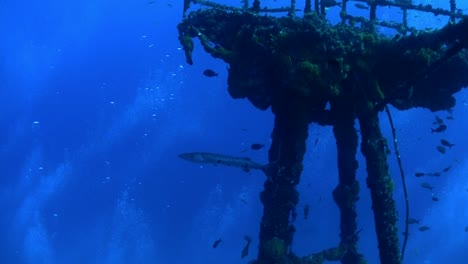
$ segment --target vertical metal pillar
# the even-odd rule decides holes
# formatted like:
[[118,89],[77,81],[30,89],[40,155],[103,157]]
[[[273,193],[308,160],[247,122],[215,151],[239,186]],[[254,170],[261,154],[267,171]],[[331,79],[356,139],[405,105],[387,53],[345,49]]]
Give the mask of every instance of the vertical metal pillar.
[[364,101],[364,106],[360,111],[358,115],[362,137],[361,150],[366,159],[367,173],[367,184],[371,194],[373,211],[378,243],[381,264],[401,264],[401,255],[398,237],[397,216],[396,206],[393,197],[394,184],[389,174],[387,159],[387,143],[381,132],[379,122],[378,113],[371,102]]
[[299,183],[301,173],[303,168],[302,162],[306,149],[306,142],[308,135],[308,122],[305,114],[285,113],[276,113],[272,137],[272,144],[269,151],[269,161],[273,168],[269,170],[267,179],[264,184],[264,190],[261,194],[261,200],[264,206],[263,215],[260,228],[260,243],[259,248],[258,263],[266,264],[279,263],[287,263],[291,245],[295,229],[292,223],[296,217],[295,209],[298,199],[298,193],[295,186]]
[[336,141],[337,149],[337,157],[339,177],[339,182],[333,193],[333,197],[340,210],[340,233],[341,245],[346,245],[347,251],[341,261],[342,264],[356,264],[365,263],[364,258],[358,251],[357,241],[358,242],[356,203],[359,199],[359,193],[360,189],[358,181],[356,179],[356,172],[358,165],[356,158],[358,143],[358,137],[357,132],[354,126],[355,115],[353,109],[354,102],[347,96],[342,96],[335,100],[330,104],[334,119],[334,125],[333,130]]

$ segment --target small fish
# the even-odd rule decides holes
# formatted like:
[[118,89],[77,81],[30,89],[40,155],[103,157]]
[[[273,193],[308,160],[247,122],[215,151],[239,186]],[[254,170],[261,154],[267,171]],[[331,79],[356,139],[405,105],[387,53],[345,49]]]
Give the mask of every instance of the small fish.
[[454,117],[450,115],[445,118],[448,120],[454,120]]
[[418,219],[413,218],[409,218],[408,220],[408,224],[419,224],[420,220]]
[[212,77],[219,76],[217,75],[219,74],[214,71],[210,69],[207,69],[203,71],[203,74],[208,77]]
[[316,138],[314,145],[316,146],[318,142],[319,138]]
[[445,167],[442,171],[443,172],[448,172],[451,168],[453,166],[449,166]]
[[421,187],[432,191],[433,189],[433,185],[432,187],[429,183],[425,182],[422,182],[424,183],[421,183],[420,187],[421,185]]
[[215,241],[214,242],[212,246],[213,248],[217,248],[220,243],[222,242],[222,238],[220,238]]
[[310,207],[307,203],[304,207],[304,220],[307,220],[309,215],[310,209]]
[[441,144],[442,145],[450,148],[454,146],[455,144],[450,143],[448,140],[442,139],[440,140]]
[[419,231],[424,232],[430,230],[430,227],[426,226],[422,226],[418,228]]
[[391,154],[391,152],[388,146],[386,145],[384,146],[386,154],[389,155]]
[[262,149],[265,145],[264,144],[254,143],[252,144],[251,144],[250,148],[253,150],[258,150]]
[[245,204],[247,204],[247,201],[246,200],[241,198],[240,201]]
[[415,175],[417,177],[421,177],[426,175],[426,173],[420,172],[416,172]]
[[435,196],[432,196],[432,201],[437,202],[439,201],[439,198]]
[[297,218],[297,213],[296,209],[294,209],[292,210],[290,216],[291,214],[291,222],[295,222]]
[[437,146],[436,148],[438,152],[442,153],[440,154],[445,154],[446,152],[446,148],[442,146]]
[[444,124],[442,124],[437,127],[438,128],[432,129],[431,127],[431,132],[434,133],[440,133],[446,130],[447,128],[448,127]]
[[468,225],[466,226],[465,227],[464,231],[467,232],[468,232]]
[[435,122],[434,120],[433,124],[443,125],[444,123],[443,119],[436,115],[435,118]]
[[251,241],[252,241],[250,237],[246,235],[244,238],[246,241],[247,242],[242,251],[241,258],[243,258],[247,256],[249,252],[249,248]]
[[359,9],[367,10],[370,8],[368,7],[370,6],[359,3],[355,3],[354,6]]

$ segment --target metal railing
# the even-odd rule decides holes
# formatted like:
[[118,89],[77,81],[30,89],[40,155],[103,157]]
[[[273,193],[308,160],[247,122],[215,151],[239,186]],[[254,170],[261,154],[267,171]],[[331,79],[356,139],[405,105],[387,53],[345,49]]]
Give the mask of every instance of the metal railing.
[[[433,28],[418,29],[409,25],[410,13],[412,14],[414,19],[424,15],[431,14],[436,17],[443,17],[447,19],[447,23],[453,23],[460,19],[468,16],[463,10],[457,7],[456,0],[442,0],[436,1],[433,3],[447,2],[450,8],[446,9],[435,6],[426,2],[411,0],[309,0],[305,0],[304,7],[300,9],[296,0],[291,0],[286,6],[278,7],[261,6],[260,0],[255,0],[251,3],[247,0],[242,0],[241,6],[231,6],[207,0],[185,0],[183,14],[185,15],[191,4],[199,5],[210,8],[221,9],[231,11],[251,12],[261,14],[274,14],[280,16],[284,15],[291,16],[302,15],[306,16],[313,12],[326,16],[330,11],[338,11],[341,19],[341,23],[351,26],[369,27],[373,28],[376,26],[395,30],[399,34],[403,35]],[[378,9],[396,11],[401,15],[399,21],[390,20],[377,16]],[[274,5],[280,5],[280,1],[275,1]]]

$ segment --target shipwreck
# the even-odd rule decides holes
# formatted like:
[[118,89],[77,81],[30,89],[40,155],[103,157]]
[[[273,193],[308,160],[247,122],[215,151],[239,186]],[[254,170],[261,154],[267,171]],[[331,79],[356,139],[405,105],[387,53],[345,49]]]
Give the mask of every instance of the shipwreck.
[[[356,221],[356,205],[360,188],[356,179],[358,142],[358,136],[361,142],[360,150],[365,157],[367,174],[366,184],[370,191],[381,264],[402,264],[406,240],[399,242],[396,207],[393,197],[393,179],[389,173],[387,158],[388,142],[381,134],[379,112],[386,110],[391,118],[388,105],[400,110],[420,107],[435,111],[451,109],[455,104],[454,94],[468,85],[468,17],[457,8],[455,0],[447,0],[449,9],[435,8],[430,5],[414,4],[412,0],[306,0],[303,6],[298,6],[295,0],[283,3],[284,7],[264,7],[260,0],[244,1],[237,7],[201,0],[185,0],[182,20],[178,26],[180,42],[183,46],[188,64],[193,64],[194,39],[198,39],[206,52],[228,64],[228,90],[232,98],[246,98],[259,110],[271,109],[275,117],[268,160],[275,167],[269,169],[260,198],[264,208],[260,227],[258,255],[254,262],[259,264],[318,263],[337,261],[346,264],[366,263],[357,245],[359,238]],[[300,180],[310,123],[333,127],[338,156],[339,185],[333,191],[334,200],[340,210],[340,244],[306,256],[296,256],[291,248],[295,230],[291,217],[300,198],[296,187]],[[446,25],[437,29],[423,30],[411,26],[408,17],[409,11],[447,17]],[[401,14],[401,22],[387,21],[378,17],[377,10],[389,7]],[[327,13],[334,10],[339,16],[338,21],[331,22]],[[358,7],[366,16],[354,15]],[[356,130],[355,121],[359,123],[360,133]]]

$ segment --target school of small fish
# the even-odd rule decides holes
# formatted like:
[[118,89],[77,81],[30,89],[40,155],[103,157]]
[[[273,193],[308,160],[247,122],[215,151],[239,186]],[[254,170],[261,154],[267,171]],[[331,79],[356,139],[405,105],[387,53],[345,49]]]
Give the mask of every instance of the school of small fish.
[[[414,173],[415,177],[422,177],[426,176],[441,177],[442,173],[446,173],[452,169],[452,165],[444,167],[441,171],[431,172],[425,172],[417,171]],[[437,126],[431,129],[431,133],[441,133],[446,131],[447,127],[443,119],[436,115],[433,124]],[[444,154],[450,149],[456,145],[446,139],[442,138],[440,141],[440,145],[436,145],[436,149],[439,153]],[[421,187],[428,190],[432,192],[434,188],[430,183],[425,181],[420,184]],[[419,224],[421,220],[413,218],[408,218],[408,224]],[[428,225],[424,225],[417,228],[421,232],[425,232],[431,229]],[[432,202],[439,202],[440,198],[432,193],[431,198]],[[446,120],[453,120],[452,112],[449,110],[449,114],[446,118]],[[463,231],[468,232],[468,224]]]

